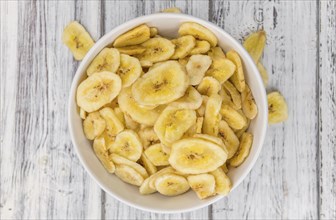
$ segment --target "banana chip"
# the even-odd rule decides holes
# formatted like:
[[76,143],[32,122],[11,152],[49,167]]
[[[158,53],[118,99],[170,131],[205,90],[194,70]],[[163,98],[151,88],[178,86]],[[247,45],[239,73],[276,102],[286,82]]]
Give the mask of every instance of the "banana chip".
[[150,27],[150,37],[155,37],[158,33],[158,29],[154,27]]
[[190,85],[196,85],[200,84],[206,72],[210,66],[212,62],[211,58],[209,56],[203,55],[194,55],[190,57],[186,65],[186,69],[188,74],[189,80]]
[[194,175],[188,176],[188,182],[191,188],[195,191],[197,195],[200,199],[204,199],[208,197],[212,196],[215,194],[215,190],[216,184],[214,176],[210,174],[197,174],[199,175]]
[[278,92],[272,92],[267,95],[268,103],[268,120],[270,124],[273,124],[282,122],[288,119],[288,111],[287,104],[283,96]]
[[240,141],[240,145],[238,150],[236,154],[228,161],[231,167],[236,167],[242,164],[249,154],[251,146],[252,146],[253,139],[253,135],[250,133],[245,132],[242,136]]
[[207,96],[217,95],[221,89],[221,85],[220,84],[215,78],[207,76],[208,77],[204,77],[201,82],[198,86],[197,89],[200,93],[201,94]]
[[167,13],[182,13],[180,8],[176,7],[170,7],[172,8],[167,8],[163,10],[162,11],[162,12]]
[[98,112],[91,112],[93,113],[89,113],[85,120],[83,122],[83,127],[84,133],[87,139],[92,140],[96,137],[102,134],[105,129],[106,125],[106,123],[105,121]]
[[199,24],[191,22],[184,22],[180,27],[178,31],[179,35],[183,36],[187,35],[191,35],[195,37],[196,39],[201,40],[205,40],[209,42],[212,47],[215,47],[217,44],[217,39],[215,35],[209,30],[203,26]]
[[232,187],[232,186],[231,182],[229,178],[222,169],[223,168],[219,168],[209,174],[211,174],[214,176],[215,180],[215,191],[217,194],[224,195],[228,195]]
[[102,72],[93,74],[82,82],[78,87],[76,97],[78,106],[87,112],[92,112],[97,110],[106,104],[110,103],[119,93],[121,89],[121,80],[119,76],[113,73],[109,72]]
[[100,72],[107,71],[114,73],[116,72],[120,64],[120,54],[118,50],[113,48],[105,48],[95,57],[89,66],[87,70],[87,75],[89,76],[93,74],[94,73]]
[[186,35],[188,36],[183,36],[176,39],[171,40],[172,43],[175,44],[175,50],[174,54],[169,58],[171,59],[178,59],[186,57],[195,46],[196,45],[196,41],[194,37],[190,35]]
[[261,30],[253,33],[248,36],[244,42],[243,45],[253,59],[255,63],[259,63],[258,62],[263,52],[266,42],[266,35],[265,31]]
[[136,46],[128,46],[124,47],[116,48],[121,54],[132,55],[138,55],[143,53],[146,49],[145,47],[138,45],[134,45]]
[[224,104],[225,105],[222,105],[220,112],[224,120],[228,123],[230,127],[235,129],[239,129],[243,128],[246,124],[247,122],[246,118],[237,111],[228,105]]
[[210,49],[210,43],[206,41],[202,40],[197,40],[196,43],[195,47],[191,50],[189,54],[192,55],[203,54],[207,53]]
[[139,137],[134,131],[130,130],[125,130],[117,135],[115,141],[109,150],[112,153],[114,153],[124,157],[132,161],[137,161],[141,156],[143,149],[142,144]]
[[235,72],[234,73],[230,78],[231,81],[235,86],[238,90],[239,92],[243,92],[245,88],[245,79],[242,64],[240,57],[236,51],[230,50],[226,55],[229,60],[230,60],[235,64],[236,68]]
[[94,42],[89,34],[82,25],[75,21],[72,21],[74,22],[69,23],[65,28],[62,35],[62,40],[65,45],[69,48],[73,55],[76,60],[82,60],[94,44]]
[[123,181],[130,184],[138,186],[141,186],[144,181],[144,179],[136,170],[131,167],[127,165],[121,164],[117,165],[116,164],[115,174]]
[[148,26],[146,25],[141,25],[123,34],[116,39],[113,44],[114,47],[122,47],[136,45],[140,44],[146,41],[150,38],[150,30]]

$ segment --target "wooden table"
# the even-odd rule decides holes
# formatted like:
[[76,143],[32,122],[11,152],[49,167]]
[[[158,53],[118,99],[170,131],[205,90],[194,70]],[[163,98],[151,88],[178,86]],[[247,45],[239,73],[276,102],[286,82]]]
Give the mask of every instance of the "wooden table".
[[[111,219],[238,219],[253,218],[329,219],[336,218],[336,56],[336,1],[330,1],[211,1],[144,1],[1,1],[1,103],[0,198],[0,219]],[[180,7],[184,12],[210,21],[218,25],[241,41],[244,35],[264,27],[268,37],[263,62],[269,73],[270,81],[268,90],[280,90],[288,102],[289,110],[289,118],[287,122],[269,127],[266,140],[259,159],[251,172],[242,184],[226,198],[206,208],[193,212],[182,214],[167,215],[144,212],[127,206],[106,194],[88,175],[78,160],[70,139],[67,123],[67,103],[71,82],[79,63],[75,61],[69,51],[61,42],[61,36],[64,26],[72,20],[77,20],[82,23],[96,40],[119,24],[139,16],[154,13],[171,6]]]

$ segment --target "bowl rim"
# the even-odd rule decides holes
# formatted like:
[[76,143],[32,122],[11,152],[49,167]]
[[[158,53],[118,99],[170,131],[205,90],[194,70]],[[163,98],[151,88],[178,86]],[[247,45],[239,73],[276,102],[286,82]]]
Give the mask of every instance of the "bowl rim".
[[[101,47],[104,41],[114,35],[113,33],[128,27],[133,27],[135,23],[145,23],[152,19],[158,18],[178,18],[190,20],[190,21],[199,23],[204,26],[208,27],[209,26],[224,35],[231,40],[236,47],[240,47],[243,54],[239,55],[244,57],[244,62],[248,62],[252,68],[251,72],[259,73],[256,65],[246,50],[240,43],[224,30],[215,24],[200,18],[185,14],[167,13],[156,13],[154,14],[146,15],[134,18],[115,27],[101,37],[88,52],[80,63],[72,80],[68,102],[68,126],[72,143],[75,149],[75,151],[82,165],[89,174],[90,176],[103,190],[114,198],[130,206],[143,211],[168,214],[187,212],[189,212],[206,207],[216,202],[225,197],[225,196],[218,195],[201,204],[188,208],[170,210],[166,210],[158,208],[149,208],[125,199],[115,194],[106,187],[98,179],[97,175],[91,171],[90,166],[85,161],[79,150],[79,145],[76,140],[73,129],[75,129],[72,123],[72,106],[76,92],[76,86],[81,77],[85,64],[90,60],[93,53]],[[260,143],[255,154],[247,168],[243,171],[234,187],[232,187],[231,192],[240,185],[250,172],[258,159],[265,139],[268,123],[268,114],[266,90],[265,91],[260,98],[262,105],[266,108],[258,110],[260,111],[262,124],[261,128]],[[257,83],[258,85],[263,86],[263,82],[260,74],[255,74]]]

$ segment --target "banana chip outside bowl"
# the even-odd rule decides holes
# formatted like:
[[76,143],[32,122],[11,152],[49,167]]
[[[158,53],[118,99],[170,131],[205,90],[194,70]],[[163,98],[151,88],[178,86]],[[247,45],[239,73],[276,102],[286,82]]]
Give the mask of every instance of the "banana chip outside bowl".
[[145,23],[150,26],[158,28],[160,35],[170,38],[176,37],[179,26],[184,22],[189,21],[199,23],[212,31],[218,39],[218,45],[226,51],[233,49],[239,53],[243,62],[244,70],[246,79],[254,96],[258,109],[258,115],[252,121],[248,131],[252,133],[254,137],[253,144],[249,155],[243,164],[237,168],[231,168],[228,174],[232,182],[232,191],[241,183],[251,170],[257,159],[262,148],[267,128],[267,120],[268,114],[266,92],[261,78],[257,68],[252,59],[240,43],[219,27],[209,22],[189,15],[169,13],[160,13],[139,17],[124,23],[110,31],[99,40],[91,49],[82,61],[77,70],[72,83],[69,100],[68,113],[68,124],[73,145],[82,164],[90,175],[105,192],[126,204],[145,211],[161,213],[176,213],[192,211],[210,205],[224,197],[219,195],[203,200],[198,199],[195,193],[191,191],[175,197],[167,197],[157,193],[148,195],[140,195],[139,188],[123,182],[117,177],[108,173],[95,155],[92,148],[92,144],[85,136],[82,127],[82,120],[80,117],[76,103],[76,90],[86,73],[87,68],[95,56],[104,48],[112,43],[121,34],[137,26]]

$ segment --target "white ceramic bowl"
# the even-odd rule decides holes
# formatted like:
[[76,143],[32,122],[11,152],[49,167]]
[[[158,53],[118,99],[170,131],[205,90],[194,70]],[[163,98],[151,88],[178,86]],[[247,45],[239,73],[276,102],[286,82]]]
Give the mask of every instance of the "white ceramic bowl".
[[86,69],[92,60],[101,50],[112,42],[119,35],[141,24],[145,23],[150,26],[157,27],[161,36],[168,37],[176,37],[179,26],[183,22],[190,21],[198,23],[208,28],[217,36],[220,46],[226,51],[233,49],[239,53],[243,62],[246,79],[253,93],[259,111],[257,116],[252,122],[250,126],[249,131],[253,133],[254,139],[250,154],[244,163],[236,169],[231,169],[228,175],[231,178],[233,185],[232,191],[238,186],[249,173],[256,161],[258,157],[263,144],[267,126],[267,102],[265,90],[262,80],[256,67],[252,59],[242,46],[236,40],[223,30],[217,26],[204,20],[187,15],[170,13],[160,13],[140,17],[133,19],[115,28],[105,35],[95,44],[82,61],[76,73],[72,83],[69,100],[68,119],[70,133],[73,144],[80,160],[87,171],[91,176],[108,194],[129,205],[147,211],[163,213],[173,213],[190,211],[207,206],[224,197],[217,196],[203,200],[199,200],[193,191],[174,197],[166,197],[157,193],[149,195],[140,195],[138,188],[123,182],[114,175],[107,173],[95,155],[92,149],[92,143],[85,138],[82,127],[82,121],[78,113],[76,102],[76,90],[79,84],[86,74]]

